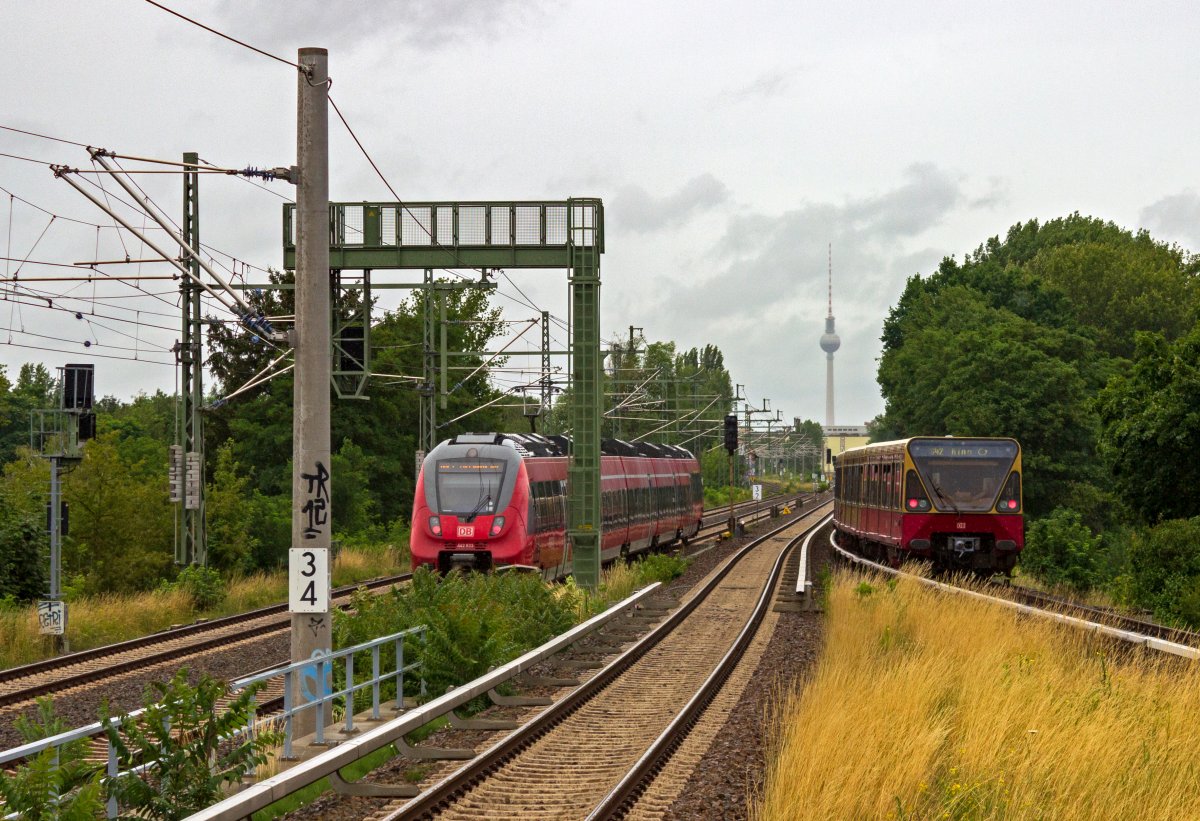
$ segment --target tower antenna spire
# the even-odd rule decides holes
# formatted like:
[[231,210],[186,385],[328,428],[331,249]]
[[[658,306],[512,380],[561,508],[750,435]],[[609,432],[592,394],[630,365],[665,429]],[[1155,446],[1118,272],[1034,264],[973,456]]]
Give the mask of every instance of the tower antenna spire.
[[829,242],[828,249],[828,316],[832,318],[832,244]]
[[825,324],[825,332],[820,339],[820,347],[826,353],[827,361],[826,386],[826,424],[828,428],[834,426],[834,353],[840,346],[840,338],[835,331],[835,319],[832,312],[832,246],[830,242],[828,254],[828,313]]

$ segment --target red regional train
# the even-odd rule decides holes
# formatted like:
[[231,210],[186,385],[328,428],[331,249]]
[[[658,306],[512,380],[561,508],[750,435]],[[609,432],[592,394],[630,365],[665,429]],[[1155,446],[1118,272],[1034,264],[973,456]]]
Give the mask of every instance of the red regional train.
[[1021,485],[1021,450],[1018,442],[1008,438],[921,437],[875,444],[845,451],[835,462],[835,523],[838,545],[895,567],[911,558],[930,560],[938,570],[969,570],[980,574],[1011,573],[1024,543]]
[[[533,566],[552,576],[570,573],[571,560],[567,529],[567,473],[569,441],[566,437],[531,434],[462,434],[439,444],[424,459],[416,485],[410,543],[412,566],[427,565],[443,573],[460,568],[484,571],[503,565]],[[701,525],[703,493],[699,463],[688,450],[676,446],[603,440],[601,461],[602,521],[601,555],[604,560],[694,537]]]

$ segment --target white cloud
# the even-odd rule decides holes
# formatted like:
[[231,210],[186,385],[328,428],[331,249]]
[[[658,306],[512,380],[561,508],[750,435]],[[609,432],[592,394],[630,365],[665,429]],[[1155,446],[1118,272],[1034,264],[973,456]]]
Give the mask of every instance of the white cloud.
[[1156,238],[1179,243],[1191,249],[1200,248],[1200,196],[1194,190],[1187,190],[1162,198],[1141,210],[1139,220],[1141,226],[1151,231]]
[[632,232],[643,233],[680,225],[688,221],[693,215],[708,210],[729,200],[729,191],[723,183],[710,174],[706,173],[689,179],[677,192],[661,197],[655,197],[640,186],[632,185],[621,188],[611,203],[606,206],[606,217]]
[[371,3],[329,2],[325,0],[292,0],[284,4],[273,0],[223,0],[217,10],[224,24],[237,31],[255,31],[258,37],[294,45],[315,37],[323,44],[398,37],[400,41],[420,49],[440,49],[500,33],[508,26],[521,24],[545,13],[547,5],[539,0],[520,2],[516,0],[381,0]]

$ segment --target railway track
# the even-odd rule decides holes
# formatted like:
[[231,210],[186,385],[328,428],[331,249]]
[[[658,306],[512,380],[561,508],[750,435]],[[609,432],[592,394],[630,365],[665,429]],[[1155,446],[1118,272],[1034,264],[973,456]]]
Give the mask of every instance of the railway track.
[[[1200,657],[1200,634],[1166,626],[1125,615],[1106,608],[1096,607],[1025,587],[992,581],[984,584],[995,593],[983,593],[965,585],[934,581],[920,577],[923,582],[981,598],[985,598],[1046,616],[1090,630],[1095,630],[1117,638],[1190,658]],[[860,564],[872,571],[893,575],[915,575],[868,560],[837,545],[831,537],[829,546],[842,561]]]
[[[291,628],[286,602],[245,613],[171,629],[132,640],[57,657],[0,671],[0,721],[30,706],[37,697],[93,685],[166,662],[181,662],[204,653],[227,650],[231,645],[283,633]],[[346,606],[355,591],[363,587],[374,590],[385,589],[410,579],[412,574],[406,573],[335,589],[333,600],[335,606]],[[771,508],[799,498],[794,494],[755,502],[745,502],[735,505],[735,516],[769,516]],[[722,508],[705,513],[698,539],[711,538],[724,529],[729,508]]]
[[1008,597],[1026,604],[1044,609],[1055,609],[1079,618],[1141,635],[1150,636],[1174,643],[1200,648],[1200,633],[1166,626],[1118,612],[1111,609],[1089,605],[1022,586],[992,583],[1008,593]]
[[789,550],[805,535],[815,531],[824,514],[811,511],[792,520],[743,547],[657,627],[588,680],[471,762],[406,804],[374,818],[403,819],[435,816],[440,819],[515,818],[582,818],[654,813],[665,799],[654,794],[654,779],[755,637],[757,624],[773,603],[772,592]]
[[[129,641],[88,650],[0,671],[0,720],[6,714],[26,706],[36,697],[92,684],[164,662],[181,660],[219,648],[226,648],[233,643],[267,636],[291,628],[286,604],[279,604],[237,615],[162,632]],[[363,587],[370,589],[386,588],[411,578],[411,573],[377,579],[334,591],[334,605],[345,606],[356,589]]]

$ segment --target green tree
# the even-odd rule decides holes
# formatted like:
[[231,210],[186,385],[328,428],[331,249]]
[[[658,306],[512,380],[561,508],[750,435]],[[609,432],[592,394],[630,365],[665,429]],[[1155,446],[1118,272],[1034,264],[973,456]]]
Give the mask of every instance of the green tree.
[[1199,325],[1182,338],[1171,343],[1161,334],[1138,334],[1134,363],[1128,374],[1114,377],[1100,395],[1097,403],[1103,430],[1100,440],[1101,451],[1110,467],[1119,497],[1146,522],[1200,515],[1200,462],[1194,455],[1200,452],[1200,333]]
[[[394,376],[419,376],[422,372],[423,307],[420,293],[415,293],[396,308],[373,320],[371,335],[372,371],[389,377],[371,381],[368,402],[334,400],[331,417],[331,442],[361,448],[361,459],[355,456],[346,464],[354,471],[369,465],[370,479],[363,496],[364,512],[334,501],[334,528],[360,528],[363,522],[342,518],[343,512],[389,523],[410,513],[414,486],[413,455],[417,447],[418,397],[413,380],[396,380]],[[246,468],[251,487],[269,498],[291,497],[291,476],[293,379],[290,373],[260,384],[209,412],[209,453],[215,455],[222,443],[230,442],[235,460]],[[439,409],[439,439],[470,430],[497,429],[503,416],[499,409],[484,409],[453,423],[447,422],[500,396],[488,383],[489,369],[478,355],[452,359],[446,410]],[[215,398],[236,391],[280,352],[236,327],[214,328],[209,340],[209,363],[217,380]],[[483,351],[503,327],[498,310],[491,306],[489,293],[476,289],[448,289],[438,292],[446,307],[448,347],[455,351]],[[269,315],[292,313],[291,291],[266,291],[253,297],[257,305]],[[291,276],[275,273],[271,280],[288,285]],[[337,472],[331,469],[333,493],[339,497]],[[343,298],[336,310],[348,310],[352,305]]]
[[1014,436],[1023,444],[1026,506],[1035,518],[1058,506],[1067,506],[1081,494],[1075,485],[1100,482],[1092,457],[1097,423],[1088,401],[1099,379],[1087,365],[1094,349],[1086,338],[1064,330],[1039,325],[1002,308],[992,308],[980,294],[959,285],[923,297],[923,310],[910,314],[904,324],[904,344],[884,353],[877,376],[887,403],[886,420],[902,435]]
[[0,514],[0,598],[10,597],[19,601],[32,601],[48,591],[48,543],[47,534],[39,521],[28,518],[23,518]]
[[82,575],[90,592],[110,591],[125,592],[146,589],[171,576],[174,552],[173,510],[167,498],[165,446],[157,451],[157,467],[153,468],[143,462],[131,463],[122,459],[120,443],[113,433],[87,443],[80,465],[66,477],[63,494],[70,504],[72,519],[70,536],[64,541],[65,566],[68,573]]
[[209,566],[219,570],[250,569],[252,557],[258,549],[259,539],[254,528],[255,506],[254,492],[249,491],[249,482],[234,457],[231,444],[227,441],[218,450],[213,482],[207,489],[205,500]]

